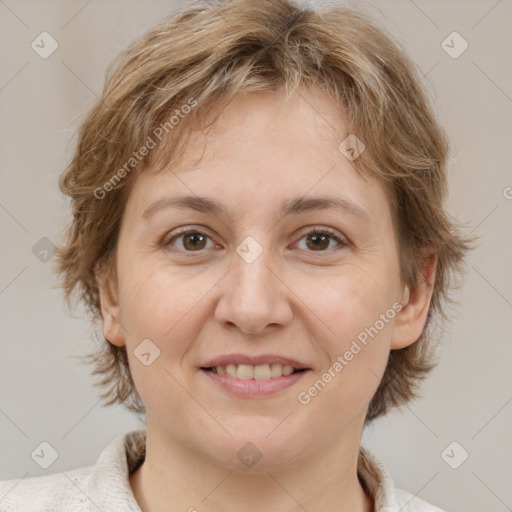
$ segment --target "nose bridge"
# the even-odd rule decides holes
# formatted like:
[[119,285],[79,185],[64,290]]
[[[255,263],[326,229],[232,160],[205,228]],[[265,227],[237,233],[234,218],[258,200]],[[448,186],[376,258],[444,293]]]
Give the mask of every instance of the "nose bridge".
[[[234,291],[242,296],[239,299],[263,300],[267,305],[275,294],[275,286],[268,282],[276,278],[270,270],[272,264],[269,250],[263,251],[259,255],[255,254],[255,249],[248,244],[243,244],[241,244],[237,250],[237,257],[234,258]],[[249,245],[249,249],[246,253],[247,245]]]
[[216,313],[218,322],[234,324],[244,331],[255,334],[263,330],[267,325],[283,323],[288,320],[290,311],[285,302],[283,294],[283,285],[271,269],[275,266],[272,260],[272,250],[266,248],[253,237],[247,237],[237,247],[233,259],[233,269],[223,291]]

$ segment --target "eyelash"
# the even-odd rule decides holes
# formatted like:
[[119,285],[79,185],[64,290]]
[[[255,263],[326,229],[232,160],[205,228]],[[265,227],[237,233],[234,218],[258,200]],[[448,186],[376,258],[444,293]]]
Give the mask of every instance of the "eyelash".
[[[333,229],[325,227],[320,227],[316,226],[306,231],[301,231],[299,241],[307,235],[313,235],[324,234],[335,240],[339,244],[340,248],[346,247],[350,244],[345,240],[339,237]],[[174,241],[188,234],[199,234],[205,236],[211,240],[210,236],[195,228],[181,228],[169,238],[169,234],[164,236],[160,244],[163,248],[169,248]],[[206,249],[197,251],[177,250],[173,248],[172,252],[180,252],[182,251],[189,254],[197,253],[198,254],[204,253]],[[325,249],[327,250],[315,251],[306,251],[313,253],[317,252],[320,253],[324,253],[332,251],[334,249]]]

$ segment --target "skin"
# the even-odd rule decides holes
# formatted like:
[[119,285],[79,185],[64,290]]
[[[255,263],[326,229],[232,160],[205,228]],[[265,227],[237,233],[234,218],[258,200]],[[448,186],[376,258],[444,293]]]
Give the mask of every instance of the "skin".
[[[374,508],[373,499],[365,494],[357,478],[357,458],[367,407],[382,377],[390,350],[406,347],[418,339],[425,324],[433,287],[408,288],[400,279],[397,242],[388,198],[381,183],[358,176],[352,164],[338,151],[338,144],[348,135],[343,118],[333,99],[321,90],[300,90],[285,105],[283,92],[255,93],[239,97],[225,110],[208,135],[195,131],[181,163],[159,174],[149,171],[138,176],[123,214],[113,276],[98,275],[106,338],[115,345],[126,346],[133,378],[147,411],[147,448],[145,461],[129,481],[143,512],[199,510],[203,512],[246,510],[370,512]],[[210,358],[231,353],[285,355],[305,363],[312,369],[300,382],[267,398],[237,398],[215,385],[198,369]],[[297,393],[306,390],[349,348],[353,340],[397,302],[404,307],[306,406],[298,402]],[[329,195],[354,201],[368,216],[359,219],[343,210],[315,210],[278,219],[281,200],[305,196]],[[142,213],[159,198],[189,194],[215,198],[227,208],[227,217],[170,207],[162,209],[146,220]],[[160,350],[160,356],[146,367],[134,356],[134,349],[148,337]],[[194,228],[208,237],[194,246],[186,236],[177,237],[167,247],[158,243],[181,226]],[[257,240],[264,252],[249,264],[235,250],[248,235]],[[253,442],[263,457],[249,469],[236,456],[245,443]],[[332,238],[321,244],[302,230],[331,227],[344,245]],[[428,268],[427,281],[433,282],[435,265]]]

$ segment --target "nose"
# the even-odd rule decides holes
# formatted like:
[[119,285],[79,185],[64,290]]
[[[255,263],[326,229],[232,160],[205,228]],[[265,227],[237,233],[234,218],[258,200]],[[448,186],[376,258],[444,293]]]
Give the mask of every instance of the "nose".
[[233,268],[221,283],[221,296],[217,304],[215,315],[217,322],[222,325],[240,329],[243,333],[256,335],[270,329],[275,329],[279,326],[284,326],[292,320],[292,311],[289,298],[290,291],[274,270],[276,266],[266,254],[268,251],[264,251],[256,260],[249,263],[236,253],[233,259]]

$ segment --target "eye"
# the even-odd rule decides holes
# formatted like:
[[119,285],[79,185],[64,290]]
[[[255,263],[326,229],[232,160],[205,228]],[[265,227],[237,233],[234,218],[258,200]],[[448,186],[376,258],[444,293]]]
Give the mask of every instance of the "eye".
[[[207,246],[207,241],[212,239],[208,235],[194,228],[180,228],[179,230],[164,237],[161,243],[162,247],[169,247],[174,246],[174,242],[181,239],[179,250],[187,252],[201,252],[203,249],[212,248]],[[314,227],[302,233],[301,240],[306,238],[306,250],[310,252],[327,252],[328,249],[333,249],[330,245],[333,240],[341,247],[347,246],[348,242],[339,237],[334,230],[327,228]]]
[[201,250],[206,248],[206,242],[210,237],[196,229],[188,228],[181,228],[176,232],[169,234],[173,236],[166,236],[162,241],[162,246],[167,247],[172,246],[175,240],[182,239],[180,249],[186,252],[200,252]]
[[348,245],[348,242],[339,237],[334,230],[327,228],[314,227],[303,233],[302,239],[306,238],[306,244],[307,250],[315,252],[326,252],[332,240],[336,241],[339,245],[343,247]]

